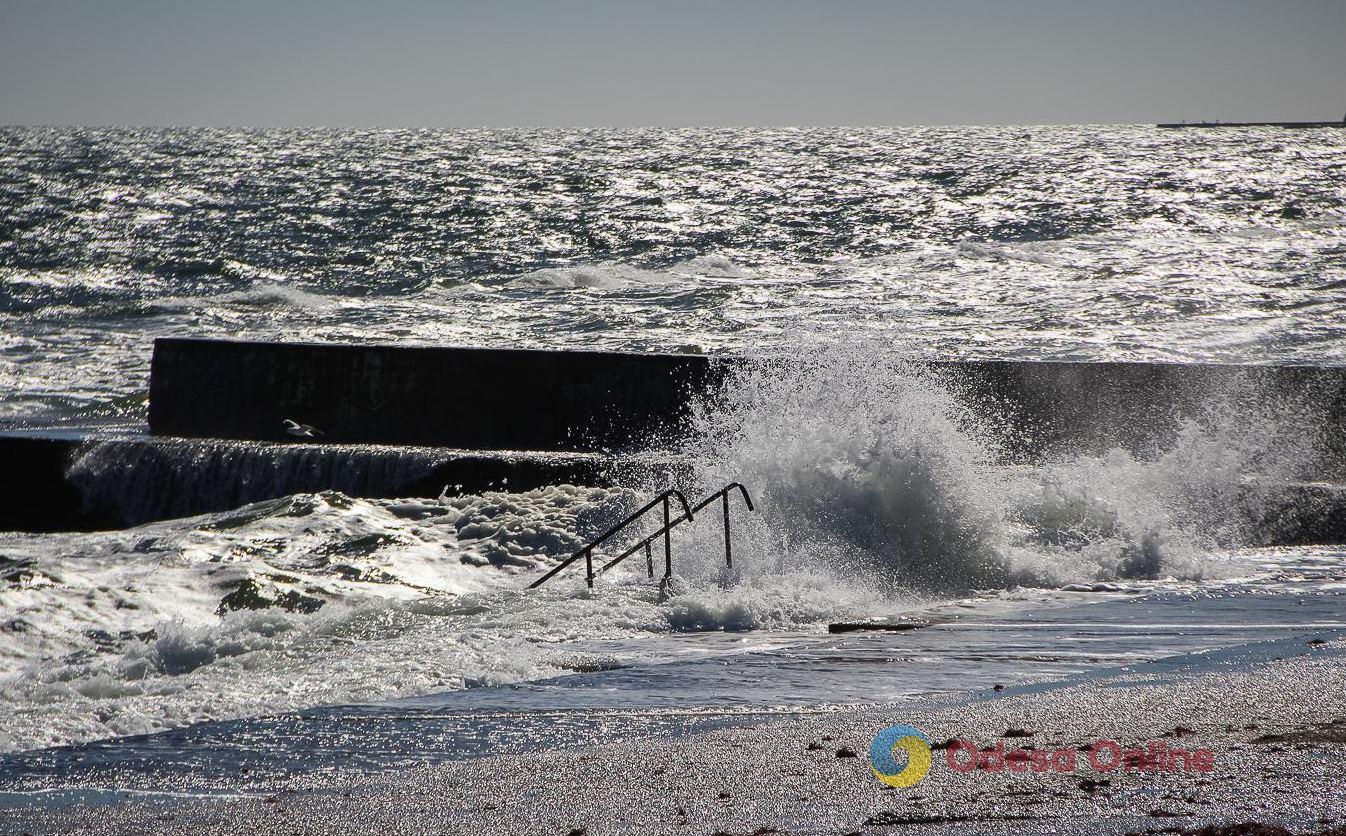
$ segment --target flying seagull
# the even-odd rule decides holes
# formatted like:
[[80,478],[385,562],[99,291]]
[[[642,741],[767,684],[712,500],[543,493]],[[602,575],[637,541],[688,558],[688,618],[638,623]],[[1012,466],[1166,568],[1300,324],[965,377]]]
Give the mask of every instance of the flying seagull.
[[310,425],[304,424],[300,424],[290,419],[284,419],[287,434],[298,437],[310,438],[323,435],[321,431]]

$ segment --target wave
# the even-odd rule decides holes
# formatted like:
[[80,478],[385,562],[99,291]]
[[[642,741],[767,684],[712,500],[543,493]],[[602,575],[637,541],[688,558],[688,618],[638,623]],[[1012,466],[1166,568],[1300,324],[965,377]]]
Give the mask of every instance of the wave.
[[[315,309],[333,306],[337,302],[330,297],[310,292],[298,287],[274,281],[256,280],[246,289],[226,293],[209,298],[207,304],[222,304],[239,307]],[[204,300],[198,299],[194,302],[199,305]]]
[[661,288],[677,283],[678,279],[665,273],[624,265],[585,265],[582,266],[547,268],[526,273],[510,280],[508,286],[514,288],[549,289],[568,289],[623,290],[645,288]]
[[0,720],[0,751],[155,731],[208,719],[226,719],[337,702],[362,701],[536,678],[562,672],[544,645],[572,638],[581,631],[593,636],[620,635],[658,621],[647,612],[654,603],[569,605],[573,591],[524,597],[519,576],[544,566],[596,533],[627,500],[622,490],[560,486],[537,491],[421,500],[357,500],[335,492],[302,494],[219,513],[103,533],[32,536],[5,535],[0,607],[7,614],[0,635],[0,660],[10,673],[0,678],[0,698],[11,707]]
[[1259,485],[1276,486],[1310,473],[1320,454],[1321,431],[1311,404],[1286,404],[1251,385],[1201,401],[1164,446],[1143,457],[1118,445],[1102,453],[1057,455],[1029,463],[1006,444],[1015,431],[971,407],[945,373],[870,343],[845,343],[796,354],[758,358],[730,372],[721,393],[698,406],[692,469],[701,489],[737,479],[757,488],[760,515],[747,519],[759,564],[778,570],[827,571],[848,586],[947,594],[1018,585],[1055,586],[1084,581],[1169,577],[1196,579],[1209,569],[1203,553],[1252,541],[1261,511]]
[[634,266],[629,264],[590,264],[540,269],[512,278],[506,285],[512,288],[554,289],[587,289],[607,291],[672,288],[682,286],[695,286],[700,279],[725,280],[750,278],[751,273],[728,257],[715,255],[702,255],[657,269]]

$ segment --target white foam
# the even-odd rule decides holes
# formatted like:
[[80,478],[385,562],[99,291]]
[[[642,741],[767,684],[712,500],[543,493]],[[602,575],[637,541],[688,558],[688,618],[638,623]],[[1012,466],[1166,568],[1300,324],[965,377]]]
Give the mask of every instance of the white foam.
[[514,287],[532,288],[618,290],[662,287],[677,283],[680,279],[673,275],[626,265],[584,265],[574,267],[548,268],[526,273],[511,280],[509,284]]
[[[311,292],[289,284],[282,283],[276,278],[255,280],[247,289],[223,294],[211,298],[210,303],[216,305],[220,304],[237,307],[314,309],[334,306],[338,303],[335,299]],[[199,304],[201,300],[194,300]]]
[[717,255],[701,255],[676,264],[669,268],[670,272],[701,277],[741,279],[749,277],[751,273],[728,257]]
[[751,274],[726,256],[703,255],[672,264],[662,269],[650,269],[627,264],[589,264],[566,267],[546,268],[525,273],[510,280],[509,285],[516,288],[569,289],[586,289],[604,291],[617,291],[664,288],[684,285],[697,286],[701,280],[747,279]]
[[[9,673],[0,680],[0,695],[10,708],[0,722],[0,749],[26,748],[158,730],[205,719],[221,719],[334,702],[373,699],[534,677],[559,672],[533,643],[564,640],[583,620],[520,599],[518,573],[573,547],[588,527],[581,517],[599,518],[623,493],[563,486],[534,492],[456,498],[447,507],[430,500],[368,502],[330,493],[290,497],[229,512],[97,534],[4,535],[4,553],[25,568],[25,577],[0,587],[7,628],[0,633],[0,657]],[[243,584],[259,605],[275,601],[301,607],[230,611],[222,606]],[[620,633],[650,626],[658,620],[626,613]]]

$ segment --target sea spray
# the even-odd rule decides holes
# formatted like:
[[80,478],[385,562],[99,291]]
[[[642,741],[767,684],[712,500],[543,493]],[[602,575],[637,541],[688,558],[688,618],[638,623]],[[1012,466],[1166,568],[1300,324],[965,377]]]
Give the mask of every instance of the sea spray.
[[[1241,537],[1250,490],[1297,475],[1315,455],[1312,410],[1279,406],[1266,392],[1211,399],[1149,456],[1120,448],[1019,462],[994,440],[1006,435],[929,368],[864,344],[753,360],[729,373],[724,389],[697,409],[680,484],[694,499],[737,479],[753,490],[757,513],[732,504],[735,566],[725,567],[719,508],[709,506],[673,537],[675,578],[660,592],[637,557],[589,591],[578,573],[531,592],[525,585],[634,507],[657,485],[633,482],[623,489],[561,487],[430,500],[358,500],[333,492],[301,495],[117,532],[2,537],[16,580],[0,590],[7,626],[0,654],[12,673],[0,678],[0,697],[11,709],[0,722],[0,749],[31,748],[341,702],[366,701],[538,679],[606,666],[643,663],[700,646],[668,637],[689,632],[774,631],[781,637],[820,632],[829,621],[902,615],[980,588],[969,604],[1048,594],[1013,588],[1147,578],[1197,578],[1211,571],[1206,551],[1215,540]],[[220,608],[244,580],[258,585],[258,606],[293,592],[326,602],[315,612]],[[760,634],[732,646],[750,648],[774,639]]]
[[993,466],[994,452],[978,434],[973,417],[926,370],[862,345],[819,349],[807,355],[758,358],[732,370],[719,394],[699,406],[694,417],[697,441],[690,452],[699,494],[724,481],[741,480],[757,493],[761,515],[745,518],[759,570],[824,571],[841,578],[859,571],[889,585],[928,588],[1004,585],[1010,577],[998,541],[994,498],[1004,474]]
[[[1311,470],[1320,457],[1318,409],[1312,402],[1287,402],[1249,377],[1220,392],[1201,393],[1191,414],[1177,416],[1176,432],[1142,456],[1118,445],[1099,453],[1054,453],[1027,463],[1003,443],[1015,433],[960,397],[946,370],[906,359],[885,346],[853,339],[799,353],[757,357],[730,369],[721,389],[696,406],[689,457],[690,481],[699,496],[733,480],[747,483],[758,498],[759,514],[738,516],[737,578],[804,571],[832,576],[838,589],[864,588],[889,594],[941,594],[1018,585],[1052,586],[1083,580],[1201,576],[1207,569],[1202,554],[1213,547],[1244,545],[1254,533],[1265,494],[1258,486],[1284,484]],[[714,534],[704,525],[679,570],[712,579],[719,558]]]
[[[1330,467],[1321,394],[1310,391],[1291,395],[1273,388],[1251,371],[1226,382],[1220,390],[1201,392],[1186,413],[1176,417],[1172,434],[1143,455],[1117,446],[1097,454],[1052,455],[1017,480],[1019,493],[1008,500],[1029,542],[1090,552],[1104,575],[1111,571],[1122,577],[1153,577],[1167,572],[1189,576],[1196,572],[1199,552],[1256,544],[1263,535],[1269,512],[1283,509],[1287,488]],[[1121,539],[1129,543],[1115,559],[1108,558],[1104,547]],[[1161,541],[1164,561],[1154,560],[1154,544]]]

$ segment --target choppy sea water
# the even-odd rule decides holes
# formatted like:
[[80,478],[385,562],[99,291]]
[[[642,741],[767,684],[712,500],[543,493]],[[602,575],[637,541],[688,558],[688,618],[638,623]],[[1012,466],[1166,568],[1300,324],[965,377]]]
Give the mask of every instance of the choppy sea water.
[[[663,597],[638,572],[614,573],[592,594],[574,580],[530,594],[521,588],[660,486],[647,484],[368,501],[333,493],[295,496],[216,514],[94,534],[0,534],[0,747],[0,789],[41,790],[64,785],[162,787],[154,775],[96,764],[164,763],[179,782],[229,750],[225,768],[343,770],[587,739],[585,712],[602,711],[613,734],[658,733],[747,718],[1045,679],[1258,640],[1338,631],[1346,557],[1337,549],[1260,550],[1250,488],[1320,475],[1319,426],[1250,397],[1215,403],[1146,457],[1122,449],[1008,465],[993,428],[909,359],[955,357],[1343,362],[1346,289],[1346,132],[1318,131],[1032,128],[685,131],[456,131],[0,130],[0,421],[12,426],[140,421],[151,339],[165,334],[771,354],[734,373],[724,396],[698,410],[685,451],[693,491],[740,479],[751,486],[760,511],[735,516],[735,571],[724,570],[717,519],[689,527],[677,542],[678,580]],[[830,637],[833,620],[918,618],[941,626],[911,633]],[[234,775],[191,785],[191,792],[252,786]],[[677,708],[691,719],[661,722],[654,713]]]
[[1123,126],[860,129],[387,131],[0,128],[0,420],[139,414],[152,336],[193,334],[296,339],[726,351],[797,345],[838,331],[865,332],[920,356],[1341,362],[1346,292],[1346,132],[1218,129],[1173,131]]

